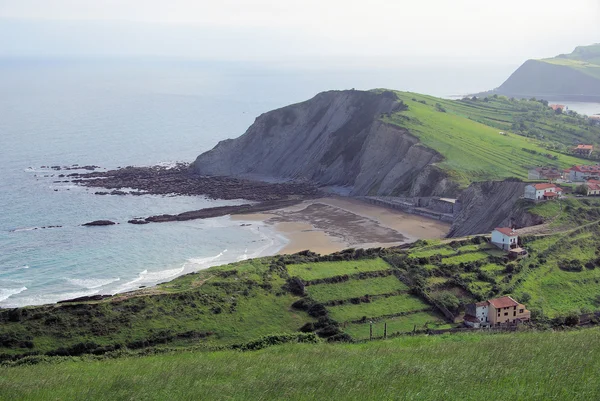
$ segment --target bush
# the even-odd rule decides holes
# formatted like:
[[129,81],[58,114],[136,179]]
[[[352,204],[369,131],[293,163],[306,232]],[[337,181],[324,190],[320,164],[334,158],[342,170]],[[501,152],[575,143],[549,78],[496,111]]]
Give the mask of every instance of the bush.
[[583,269],[582,261],[575,259],[572,260],[562,260],[558,262],[558,267],[562,270],[572,272],[581,272]]
[[452,312],[457,311],[460,306],[460,300],[453,294],[449,292],[445,291],[434,295],[432,298],[438,303],[446,308]]
[[286,285],[287,290],[293,294],[293,295],[300,296],[304,296],[305,294],[305,286],[303,282],[300,278],[296,277],[292,277],[287,280]]

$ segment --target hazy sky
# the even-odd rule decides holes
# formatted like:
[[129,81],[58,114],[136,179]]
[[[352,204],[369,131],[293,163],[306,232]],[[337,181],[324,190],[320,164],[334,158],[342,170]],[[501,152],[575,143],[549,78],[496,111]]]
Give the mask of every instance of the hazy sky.
[[212,0],[0,0],[0,56],[22,55],[27,56],[67,55],[106,56],[146,55],[235,60],[290,60],[316,58],[345,60],[377,58],[391,63],[443,58],[464,59],[488,62],[519,63],[528,58],[545,57],[571,51],[576,45],[600,42],[600,0],[509,0],[497,1],[475,0],[421,0],[417,1],[383,0]]

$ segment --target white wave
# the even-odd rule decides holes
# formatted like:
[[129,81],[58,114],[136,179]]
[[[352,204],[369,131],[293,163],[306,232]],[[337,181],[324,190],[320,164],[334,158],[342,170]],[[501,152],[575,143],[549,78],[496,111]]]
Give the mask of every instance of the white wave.
[[0,301],[4,301],[12,296],[20,293],[27,290],[27,287],[22,286],[24,287],[16,288],[0,288]]
[[40,228],[38,227],[26,227],[24,228],[19,228],[10,230],[10,232],[17,232],[30,231],[35,230]]
[[201,258],[192,258],[188,259],[184,266],[189,264],[190,265],[204,266],[221,258],[224,254],[228,252],[227,248],[217,255],[209,257]]
[[133,290],[137,289],[141,286],[148,286],[157,284],[171,278],[173,278],[181,274],[184,270],[184,266],[180,267],[182,268],[171,269],[153,272],[148,272],[148,270],[144,270],[137,275],[139,276],[132,280],[127,282],[115,289],[110,292],[114,294]]
[[30,296],[32,297],[21,298],[12,302],[2,302],[2,307],[19,307],[31,305],[41,305],[50,304],[65,300],[77,298],[85,296],[89,296],[97,294],[100,290],[88,290],[86,291],[80,291],[60,293],[46,293],[34,295]]
[[65,280],[72,284],[81,287],[89,289],[93,289],[102,287],[115,282],[120,281],[120,278],[98,279],[74,279],[68,278]]

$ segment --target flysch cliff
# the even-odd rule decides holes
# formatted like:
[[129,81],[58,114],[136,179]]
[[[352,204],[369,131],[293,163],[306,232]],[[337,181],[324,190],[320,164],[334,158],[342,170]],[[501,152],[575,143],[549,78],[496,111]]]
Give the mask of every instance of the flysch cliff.
[[393,92],[345,90],[324,92],[307,101],[262,114],[246,132],[238,138],[222,141],[213,149],[200,155],[190,167],[198,174],[216,176],[229,176],[284,180],[305,180],[324,186],[338,186],[347,187],[351,195],[453,196],[457,194],[457,186],[435,164],[443,159],[439,153],[420,144],[418,139],[405,129],[382,122],[381,117],[406,107]]

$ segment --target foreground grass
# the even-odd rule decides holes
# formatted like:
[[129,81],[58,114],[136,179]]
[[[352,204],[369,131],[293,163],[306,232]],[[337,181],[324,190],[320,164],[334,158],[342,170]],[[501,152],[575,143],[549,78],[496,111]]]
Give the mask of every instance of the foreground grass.
[[600,383],[597,379],[600,363],[600,330],[589,329],[580,331],[519,333],[498,335],[470,334],[426,337],[420,336],[350,345],[287,345],[246,353],[232,351],[175,353],[148,357],[35,365],[0,369],[0,400],[54,400],[58,399],[117,400],[215,399],[254,400],[280,399],[297,400],[320,399],[367,400],[382,399],[427,400],[590,400],[600,399]]

